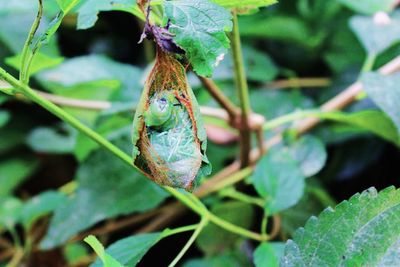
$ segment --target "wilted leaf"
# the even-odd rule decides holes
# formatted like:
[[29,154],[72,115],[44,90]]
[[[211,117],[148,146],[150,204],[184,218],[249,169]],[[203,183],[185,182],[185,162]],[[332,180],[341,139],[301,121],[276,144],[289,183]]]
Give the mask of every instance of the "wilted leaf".
[[229,47],[229,40],[225,32],[232,30],[231,14],[225,9],[207,0],[200,1],[182,0],[180,1],[164,1],[164,8],[166,18],[170,19],[171,24],[169,30],[171,33],[175,34],[174,40],[182,49],[186,51],[186,55],[193,66],[194,71],[198,74],[204,76],[211,76],[213,71],[217,64],[227,52]]
[[304,228],[300,228],[294,236],[293,240],[289,240],[285,249],[285,254],[281,261],[281,266],[396,266],[400,259],[398,251],[400,234],[400,219],[398,215],[400,206],[400,193],[391,186],[379,193],[373,188],[353,196],[349,201],[345,201],[338,205],[335,210],[328,208],[317,217],[311,217]]

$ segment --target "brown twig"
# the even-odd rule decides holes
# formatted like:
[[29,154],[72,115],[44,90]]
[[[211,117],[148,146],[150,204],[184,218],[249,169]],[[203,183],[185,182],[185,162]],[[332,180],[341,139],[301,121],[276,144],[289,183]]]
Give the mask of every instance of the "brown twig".
[[281,226],[281,219],[279,215],[274,215],[272,218],[273,223],[272,225],[272,229],[270,233],[268,234],[269,240],[271,240],[275,238],[280,232]]
[[297,88],[301,88],[308,87],[306,88],[322,87],[326,87],[331,85],[331,80],[327,78],[290,78],[292,79],[280,80],[274,81],[266,84],[265,88],[272,89],[282,89]]
[[235,120],[236,117],[240,114],[240,110],[231,102],[221,90],[215,83],[215,82],[210,79],[200,76],[198,76],[199,80],[201,81],[203,85],[211,95],[218,103],[221,107],[225,109],[228,114],[231,121]]

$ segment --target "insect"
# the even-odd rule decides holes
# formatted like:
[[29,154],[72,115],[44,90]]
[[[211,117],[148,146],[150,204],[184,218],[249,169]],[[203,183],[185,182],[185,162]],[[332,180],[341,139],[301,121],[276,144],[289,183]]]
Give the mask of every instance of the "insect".
[[184,67],[177,60],[160,48],[157,53],[155,64],[146,81],[146,85],[142,93],[141,99],[136,110],[133,127],[133,161],[147,176],[158,184],[181,188],[192,191],[198,179],[211,173],[211,167],[205,153],[207,141],[204,127],[197,102],[187,80]]

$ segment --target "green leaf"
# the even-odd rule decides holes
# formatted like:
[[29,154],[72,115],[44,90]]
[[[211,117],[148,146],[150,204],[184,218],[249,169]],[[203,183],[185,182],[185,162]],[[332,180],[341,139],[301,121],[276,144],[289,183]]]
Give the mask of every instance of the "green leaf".
[[67,261],[68,265],[69,266],[73,265],[80,261],[82,258],[87,256],[88,254],[88,250],[86,246],[82,243],[73,243],[71,244],[67,244],[64,248],[64,256]]
[[0,128],[6,125],[10,119],[11,116],[9,112],[2,110],[0,110]]
[[225,32],[232,30],[231,14],[225,9],[220,6],[205,0],[198,1],[184,0],[179,1],[164,1],[164,8],[166,19],[169,19],[171,23],[169,31],[175,35],[174,40],[182,49],[186,51],[186,55],[193,66],[194,71],[200,75],[210,77],[219,61],[227,54],[230,42]]
[[60,129],[56,129],[44,127],[40,127],[35,129],[28,135],[27,140],[27,144],[35,151],[40,152],[60,154],[70,153],[73,152],[76,143],[76,139],[77,133],[74,129],[62,123]]
[[363,1],[357,0],[337,0],[347,7],[357,12],[366,14],[367,15],[372,15],[380,11],[387,12],[391,11],[394,7],[396,0],[361,0]]
[[[396,127],[390,119],[385,113],[375,110],[367,110],[348,114],[340,112],[320,115],[322,119],[323,118],[347,124],[361,129],[366,130],[379,136],[395,144],[399,144],[399,134]],[[383,90],[379,90],[379,93],[383,92]],[[364,88],[368,87],[364,85]]]
[[[380,74],[371,72],[363,75],[362,80],[363,85],[366,92],[371,99],[390,117],[396,126],[400,135],[400,105],[398,104],[400,100],[400,92],[398,86],[400,82],[400,74],[395,74],[388,76],[384,76]],[[399,143],[400,139],[397,136],[397,140]]]
[[6,196],[12,193],[15,188],[27,178],[37,170],[38,164],[37,160],[33,158],[28,157],[26,158],[9,158],[1,162],[0,163],[0,196]]
[[259,195],[266,199],[266,204],[265,209],[270,215],[286,209],[296,204],[302,198],[304,187],[304,178],[303,174],[299,168],[297,162],[292,157],[287,148],[282,147],[280,148],[275,148],[270,150],[268,154],[264,156],[256,166],[252,179],[253,184]]
[[367,190],[360,194],[354,195],[349,201],[345,201],[338,205],[335,210],[328,208],[317,217],[311,217],[304,228],[300,228],[294,236],[293,240],[289,240],[286,245],[285,254],[281,261],[281,266],[396,266],[400,259],[398,251],[400,236],[400,219],[398,215],[400,211],[400,192],[393,187],[389,187],[379,193],[373,188]]
[[381,25],[375,22],[372,17],[358,16],[353,16],[350,21],[350,26],[357,36],[369,54],[377,54],[381,53],[394,44],[400,41],[400,18],[396,17],[391,18],[390,22]]
[[15,226],[15,224],[19,221],[21,209],[23,204],[22,203],[19,199],[12,197],[4,197],[0,196],[0,230],[2,228],[1,227],[5,227],[9,229]]
[[182,267],[223,267],[221,266],[233,267],[252,266],[248,259],[248,256],[241,251],[236,250],[234,251],[225,251],[216,256],[192,259],[184,263]]
[[[161,233],[150,233],[148,234],[141,234],[122,239],[112,244],[106,249],[106,253],[115,259],[119,262],[126,266],[136,266],[136,265],[153,245],[154,246],[161,238]],[[98,260],[89,267],[101,267],[100,259]]]
[[[279,72],[279,69],[269,56],[268,54],[264,53],[253,48],[248,46],[243,46],[243,57],[244,65],[248,80],[259,82],[266,82],[274,80],[277,76]],[[234,66],[231,53],[229,53],[215,70],[213,76],[213,80],[233,80]]]
[[48,214],[53,211],[64,202],[67,201],[67,197],[63,194],[59,192],[53,191],[42,192],[41,194],[30,199],[28,202],[24,203],[21,214],[21,220],[22,224],[26,230],[29,230],[34,222],[41,217]]
[[107,253],[106,254],[103,245],[99,242],[95,236],[91,235],[84,239],[84,241],[90,245],[99,257],[103,263],[103,267],[124,267],[124,266]]
[[327,158],[327,152],[323,143],[319,139],[309,135],[302,137],[293,144],[290,148],[291,153],[293,158],[299,163],[299,166],[304,176],[305,177],[309,177],[314,175],[318,173],[325,165]]
[[258,267],[279,267],[279,259],[283,256],[285,244],[280,242],[270,242],[266,243],[263,243],[258,246],[253,255],[254,259],[255,266]]
[[68,12],[80,2],[82,0],[57,0],[57,2],[61,10],[66,13]]
[[221,6],[228,8],[238,8],[257,7],[265,7],[274,4],[278,2],[277,0],[213,0],[211,1]]
[[[33,74],[46,69],[52,68],[60,64],[64,61],[64,57],[51,57],[46,55],[42,53],[37,53],[33,60],[33,61],[30,68],[30,73]],[[21,54],[19,54],[12,57],[10,57],[6,58],[5,62],[10,66],[11,66],[17,70],[20,70],[21,66]]]
[[[222,229],[214,224],[208,224],[199,235],[196,241],[197,246],[208,255],[214,255],[219,253],[224,250],[228,250],[234,248],[235,244],[240,240],[240,236]],[[211,212],[225,220],[226,220],[234,224],[248,229],[252,224],[254,212],[252,205],[241,202],[232,201],[230,202],[216,204],[211,208]]]
[[138,9],[136,4],[136,0],[87,0],[79,9],[78,14],[78,18],[77,29],[87,29],[92,27],[96,22],[98,18],[98,13],[101,11],[124,11],[135,14],[140,17],[143,16]]
[[[46,249],[54,247],[61,244],[77,233],[90,227],[98,222],[108,218],[112,218],[121,215],[126,215],[136,212],[143,212],[159,205],[168,195],[159,187],[148,179],[147,179],[110,153],[104,150],[99,150],[91,154],[86,161],[81,164],[77,172],[76,177],[79,186],[74,196],[57,208],[51,221],[49,230],[45,238],[42,242],[41,246]],[[117,145],[122,147],[125,151],[132,145],[128,136],[123,139],[118,141]]]

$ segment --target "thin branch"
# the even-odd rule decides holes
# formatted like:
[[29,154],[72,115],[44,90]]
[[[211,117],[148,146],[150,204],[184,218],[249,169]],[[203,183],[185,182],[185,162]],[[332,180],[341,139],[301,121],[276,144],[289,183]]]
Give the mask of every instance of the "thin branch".
[[274,81],[266,84],[265,88],[272,89],[280,89],[299,88],[313,88],[326,87],[331,85],[331,80],[328,78],[290,78],[290,79]]
[[249,154],[251,149],[251,135],[249,118],[251,111],[248,86],[244,66],[243,59],[240,36],[238,19],[236,11],[232,11],[233,19],[233,28],[231,41],[233,61],[234,62],[235,80],[237,89],[240,102],[241,113],[240,128],[239,126],[240,134],[240,153],[241,167],[243,168],[248,166],[250,162]]
[[240,114],[240,110],[230,101],[217,85],[210,79],[200,76],[198,76],[199,80],[201,81],[203,85],[208,91],[211,95],[218,103],[220,106],[226,110],[229,116],[232,121]]

